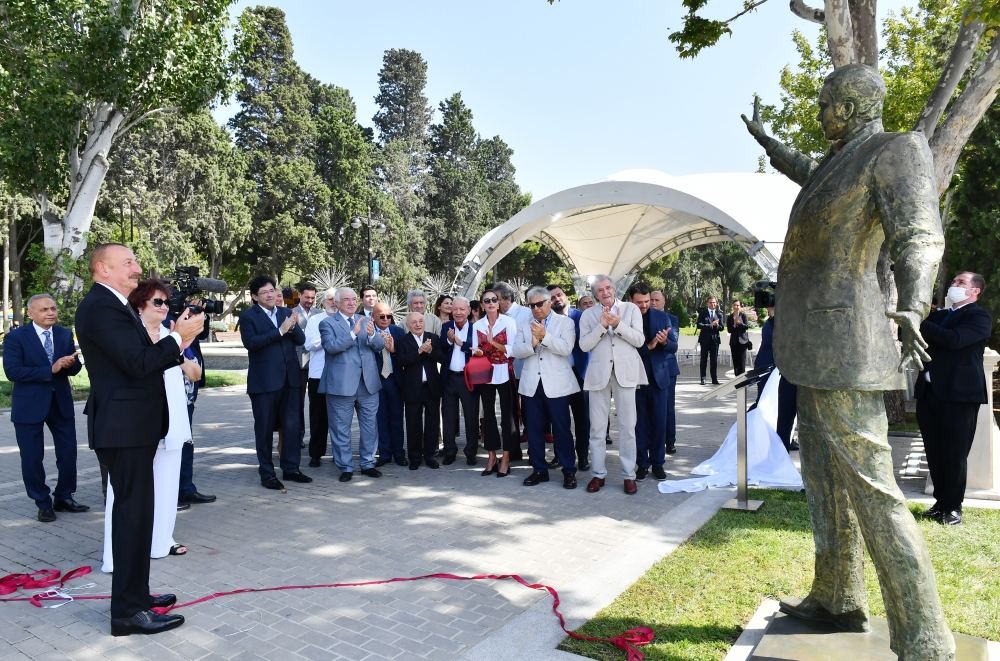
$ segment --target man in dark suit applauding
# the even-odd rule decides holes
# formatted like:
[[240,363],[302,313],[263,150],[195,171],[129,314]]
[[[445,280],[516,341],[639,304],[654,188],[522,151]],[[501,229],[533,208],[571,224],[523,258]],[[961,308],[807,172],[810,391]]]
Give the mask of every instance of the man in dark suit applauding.
[[469,317],[470,309],[469,300],[461,295],[452,299],[452,320],[444,323],[441,332],[443,388],[442,411],[443,424],[444,464],[449,465],[455,461],[457,454],[456,438],[458,429],[460,403],[464,414],[466,438],[464,453],[467,465],[476,465],[479,442],[479,398],[466,387],[464,371],[467,360],[471,357],[473,328]]
[[165,593],[152,598],[148,589],[153,520],[153,460],[159,440],[166,435],[169,420],[162,371],[179,364],[183,352],[203,329],[205,315],[185,313],[176,322],[170,335],[153,344],[135,311],[128,305],[126,296],[136,287],[142,270],[132,251],[122,244],[97,245],[90,259],[90,270],[94,284],[79,305],[75,318],[77,334],[90,378],[91,389],[86,408],[89,442],[108,471],[115,498],[112,514],[114,572],[111,593],[111,634],[117,636],[135,633],[151,634],[174,628],[184,623],[183,615],[160,615],[149,609],[172,605],[177,597]]
[[705,385],[706,367],[709,363],[712,384],[719,384],[717,373],[718,350],[721,341],[720,332],[723,322],[723,316],[718,307],[717,299],[712,296],[707,299],[707,307],[700,311],[697,321],[699,332],[698,342],[700,346],[700,373],[701,385]]
[[261,274],[249,282],[251,296],[255,303],[241,314],[239,323],[242,342],[247,349],[249,363],[247,389],[251,402],[254,419],[254,429],[261,484],[267,489],[282,490],[285,486],[277,479],[272,459],[274,430],[279,422],[285,435],[279,458],[284,480],[308,484],[313,479],[300,472],[301,449],[300,442],[300,400],[301,376],[296,347],[304,345],[306,337],[298,324],[298,315],[286,307],[276,305],[279,294],[274,279]]
[[[76,488],[76,467],[77,451],[73,405],[69,377],[80,373],[81,365],[77,359],[71,331],[56,324],[57,310],[55,301],[50,294],[37,294],[28,300],[27,311],[32,323],[14,330],[5,338],[3,356],[4,372],[13,384],[11,414],[21,458],[22,476],[28,496],[34,500],[38,508],[37,520],[50,523],[56,519],[55,510],[78,513],[90,509],[72,499]],[[53,500],[46,482],[43,460],[44,446],[43,427],[48,424],[55,449],[58,477]]]
[[979,408],[987,402],[987,385],[983,365],[983,352],[993,330],[990,314],[976,303],[985,285],[984,277],[976,273],[962,272],[953,278],[947,296],[952,306],[932,312],[920,327],[921,334],[927,342],[931,360],[920,373],[916,383],[917,415],[934,490],[935,503],[924,515],[946,525],[960,525],[967,473],[967,459],[974,439]]
[[678,341],[678,330],[666,313],[651,307],[651,289],[644,281],[632,285],[627,292],[628,299],[637,306],[642,314],[643,331],[645,342],[638,350],[650,383],[636,387],[636,435],[637,459],[636,480],[643,480],[650,471],[657,480],[667,479],[664,467],[666,451],[668,408],[673,406],[673,383],[676,377],[668,357],[676,353]]
[[399,363],[403,370],[401,389],[404,402],[409,470],[416,470],[422,461],[430,468],[435,469],[440,466],[434,458],[439,430],[441,387],[438,366],[442,361],[440,339],[432,333],[425,333],[423,314],[411,311],[406,318],[406,325],[409,333],[401,339],[396,347]]

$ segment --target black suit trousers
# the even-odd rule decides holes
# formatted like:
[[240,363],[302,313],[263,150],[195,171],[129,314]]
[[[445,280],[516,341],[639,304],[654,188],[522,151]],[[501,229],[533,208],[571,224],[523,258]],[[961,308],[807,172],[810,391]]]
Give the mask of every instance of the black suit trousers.
[[27,494],[39,508],[51,508],[53,504],[46,478],[43,462],[44,452],[44,442],[43,425],[47,425],[52,435],[58,474],[58,480],[53,494],[56,500],[70,499],[76,490],[77,468],[77,449],[74,419],[60,416],[57,404],[53,396],[48,416],[43,422],[33,423],[14,423],[16,441],[20,451],[22,476]]
[[589,409],[589,393],[583,389],[583,378],[573,370],[581,389],[579,392],[570,395],[569,403],[574,423],[575,449],[578,464],[588,463],[589,453],[590,420]]
[[300,397],[300,388],[287,387],[276,391],[249,394],[253,413],[256,450],[259,466],[259,473],[262,480],[276,476],[272,458],[273,448],[273,432],[279,422],[285,438],[280,457],[280,466],[284,472],[294,472],[300,469],[301,451],[299,441],[299,410],[297,410]]
[[747,351],[746,346],[738,343],[730,343],[730,347],[734,370],[736,376],[743,374],[746,370],[745,368]]
[[922,395],[917,401],[916,413],[923,440],[929,470],[934,487],[934,498],[945,511],[961,510],[966,486],[967,460],[974,438],[980,403],[943,401],[934,392],[933,383],[925,384]]
[[715,342],[702,342],[700,345],[700,376],[703,380],[706,376],[706,365],[709,364],[712,382],[718,381],[717,374],[717,365],[719,344]]
[[427,459],[433,459],[437,449],[437,441],[440,430],[440,398],[432,393],[427,383],[422,383],[421,388],[421,397],[419,401],[404,401],[404,406],[408,455],[411,464],[420,462]]
[[318,391],[320,378],[309,378],[307,384],[309,408],[310,439],[308,449],[311,460],[323,458],[330,446],[328,440],[329,430],[328,413],[326,403],[326,395]]
[[99,461],[108,468],[109,478],[115,494],[112,516],[112,549],[114,568],[112,583],[110,612],[112,618],[126,618],[150,608],[149,573],[154,506],[153,461],[157,444],[140,447],[96,448]]
[[468,458],[475,458],[478,452],[479,440],[479,399],[474,392],[468,390],[465,384],[464,373],[446,371],[443,375],[443,390],[442,407],[444,452],[446,456],[456,456],[458,451],[456,440],[459,423],[459,403],[464,415],[466,440],[463,454]]

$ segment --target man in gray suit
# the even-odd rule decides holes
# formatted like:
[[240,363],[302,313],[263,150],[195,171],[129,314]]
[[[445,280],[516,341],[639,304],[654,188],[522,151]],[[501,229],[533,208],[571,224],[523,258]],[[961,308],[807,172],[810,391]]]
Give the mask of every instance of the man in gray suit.
[[356,292],[350,288],[339,288],[336,293],[338,312],[320,322],[321,343],[326,355],[319,391],[326,394],[330,431],[332,437],[334,462],[341,471],[339,482],[351,481],[353,473],[351,427],[355,403],[358,407],[360,432],[360,461],[362,474],[374,478],[381,477],[381,472],[375,468],[375,454],[377,447],[377,416],[381,383],[375,357],[384,348],[384,340],[381,334],[376,333],[373,321],[357,314],[358,300]]
[[615,400],[619,426],[619,453],[624,475],[624,492],[631,495],[637,493],[636,476],[635,394],[637,385],[648,385],[648,378],[637,348],[645,342],[641,312],[635,304],[617,299],[613,282],[607,275],[597,275],[590,287],[597,304],[585,311],[580,320],[580,348],[591,353],[583,388],[589,392],[590,412],[590,451],[593,477],[586,488],[588,492],[595,493],[604,486],[607,473],[605,460],[606,454],[605,434],[608,426],[611,398]]
[[[867,599],[862,566],[864,546],[869,550],[879,578],[889,626],[890,646],[900,659],[952,659],[955,644],[944,618],[926,545],[895,481],[882,392],[905,387],[899,368],[911,361],[918,369],[929,357],[918,327],[929,307],[931,288],[943,248],[936,184],[927,140],[921,133],[886,133],[880,120],[886,87],[877,70],[863,65],[845,65],[827,76],[820,94],[818,119],[833,148],[818,163],[765,135],[756,112],[746,126],[770,154],[773,165],[804,187],[792,207],[779,270],[773,345],[776,365],[797,390],[802,475],[812,521],[816,549],[814,579],[809,595],[799,602],[781,602],[781,610],[795,617],[853,631],[868,631]],[[893,263],[898,300],[895,311],[887,311],[877,276],[877,264],[883,240]],[[904,353],[901,361],[889,319],[898,323]]]
[[512,354],[523,361],[519,390],[525,410],[529,456],[533,471],[523,482],[526,487],[549,481],[548,465],[545,459],[545,431],[548,424],[553,428],[554,451],[563,468],[563,487],[569,489],[576,488],[576,467],[573,437],[570,428],[570,395],[579,392],[580,388],[572,368],[571,356],[576,340],[575,324],[569,317],[553,312],[547,287],[535,286],[528,290],[526,297],[531,316],[530,321],[517,328]]

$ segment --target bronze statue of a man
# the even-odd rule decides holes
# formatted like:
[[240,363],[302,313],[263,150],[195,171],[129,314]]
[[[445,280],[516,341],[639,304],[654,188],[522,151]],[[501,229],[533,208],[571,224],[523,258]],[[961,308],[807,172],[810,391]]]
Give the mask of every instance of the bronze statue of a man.
[[[862,539],[874,562],[887,612],[892,650],[902,659],[952,659],[956,645],[944,619],[927,548],[894,478],[882,391],[903,389],[902,364],[929,360],[919,326],[929,307],[933,279],[944,247],[930,149],[922,133],[886,133],[880,120],[886,88],[877,70],[863,65],[847,65],[827,76],[819,98],[819,122],[833,147],[819,163],[766,136],[756,111],[746,126],[771,157],[772,165],[803,186],[792,208],[779,267],[774,338],[775,361],[785,378],[797,385],[802,474],[812,522],[816,550],[814,579],[810,594],[799,602],[782,602],[781,610],[797,618],[826,622],[848,631],[868,631],[867,601],[862,568]],[[898,298],[896,311],[888,311],[877,279],[877,259],[884,239],[893,262]],[[900,325],[903,349],[901,361],[889,319]]]

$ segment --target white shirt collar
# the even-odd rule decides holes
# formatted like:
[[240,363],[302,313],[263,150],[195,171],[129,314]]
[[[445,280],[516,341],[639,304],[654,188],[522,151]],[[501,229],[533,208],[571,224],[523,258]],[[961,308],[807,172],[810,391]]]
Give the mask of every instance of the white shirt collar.
[[44,344],[45,339],[43,335],[44,332],[49,331],[50,333],[50,337],[54,339],[54,331],[53,333],[54,326],[47,329],[44,329],[32,321],[32,325],[36,332],[40,340]]
[[105,283],[98,283],[105,287],[114,294],[123,305],[128,305],[128,301],[126,297],[109,285]]

